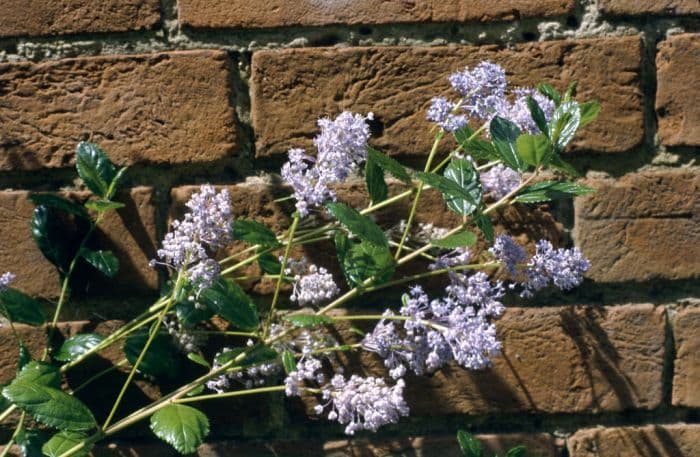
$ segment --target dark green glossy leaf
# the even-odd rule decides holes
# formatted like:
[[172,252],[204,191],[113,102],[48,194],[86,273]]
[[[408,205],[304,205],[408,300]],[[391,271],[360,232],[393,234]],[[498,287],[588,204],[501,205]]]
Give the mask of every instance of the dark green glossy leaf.
[[291,351],[287,350],[283,352],[281,357],[283,366],[287,375],[291,372],[296,371],[297,367],[296,360],[293,353]]
[[265,273],[272,275],[276,275],[280,274],[281,270],[281,264],[278,259],[278,257],[270,253],[266,253],[259,256],[258,260],[258,264],[261,270]]
[[570,182],[544,181],[524,188],[516,197],[515,201],[523,203],[537,203],[560,199],[570,198],[576,196],[585,195],[594,191],[593,189],[576,183]]
[[85,207],[99,213],[108,211],[115,210],[125,207],[123,203],[112,201],[99,199],[97,200],[92,200],[85,203]]
[[363,240],[378,246],[388,247],[388,242],[384,233],[381,228],[374,223],[369,217],[361,214],[356,210],[342,203],[336,202],[326,203],[326,206],[336,219],[352,233],[362,240]]
[[121,167],[117,172],[114,178],[109,186],[107,197],[111,199],[114,194],[118,188],[120,183],[128,168],[126,167]]
[[515,170],[524,171],[524,164],[517,153],[516,142],[521,133],[519,126],[508,120],[497,116],[490,122],[490,131],[493,143],[498,153],[501,160],[509,167]]
[[487,241],[492,242],[494,241],[494,229],[493,224],[490,218],[486,215],[480,213],[474,214],[474,221],[476,225],[481,231]]
[[[67,431],[61,431],[52,436],[42,447],[42,452],[49,457],[59,457],[74,448],[79,444],[86,440],[88,436],[82,433]],[[93,445],[90,444],[85,446],[78,451],[72,454],[72,457],[87,457]]]
[[89,333],[77,335],[66,340],[58,351],[53,357],[55,359],[64,362],[68,362],[72,361],[95,348],[104,340],[103,336],[96,334]]
[[3,389],[3,395],[41,423],[64,430],[85,431],[95,428],[97,424],[90,410],[79,400],[58,389],[33,382],[17,379]]
[[538,103],[532,96],[527,96],[527,104],[531,115],[533,119],[539,130],[546,135],[548,135],[548,127],[545,114],[541,108]]
[[519,157],[526,164],[532,166],[537,166],[547,161],[551,157],[552,149],[549,139],[544,134],[536,135],[531,135],[525,134],[518,137],[516,144]]
[[50,387],[56,388],[60,388],[61,382],[61,375],[58,368],[46,362],[36,361],[29,361],[18,373],[15,379],[19,381],[31,382]]
[[478,174],[470,160],[454,158],[449,164],[444,172],[444,177],[453,182],[467,193],[470,198],[465,198],[451,194],[443,194],[447,206],[453,211],[463,216],[469,215],[474,212],[481,201],[482,195],[482,189]]
[[474,233],[467,231],[462,231],[438,240],[432,240],[431,244],[437,247],[445,249],[454,249],[462,247],[470,247],[476,243],[477,237]]
[[581,118],[579,128],[584,127],[591,123],[597,118],[599,114],[601,109],[601,105],[597,102],[593,101],[580,104]]
[[291,323],[296,327],[301,327],[305,328],[310,327],[314,327],[322,325],[333,324],[333,319],[325,315],[307,314],[296,314],[294,315],[286,315],[283,319]]
[[559,93],[555,88],[550,85],[545,83],[542,83],[537,86],[538,91],[547,97],[554,102],[557,107],[561,104],[561,97]]
[[119,261],[115,255],[110,251],[100,250],[94,251],[86,248],[82,248],[79,255],[87,261],[87,262],[109,278],[114,278],[119,270]]
[[569,85],[566,90],[564,96],[564,102],[570,101],[571,100],[575,97],[578,83],[577,81],[572,81]]
[[234,348],[231,350],[223,352],[216,357],[215,362],[219,365],[223,365],[237,359],[244,353],[246,354],[232,366],[242,366],[243,367],[268,362],[276,359],[280,356],[276,351],[268,346],[262,345],[258,345],[253,348]]
[[457,435],[457,440],[463,455],[466,457],[483,457],[483,446],[475,437],[468,433],[462,430],[460,430]]
[[179,452],[183,454],[187,454],[194,453],[202,442],[209,432],[209,422],[205,414],[198,410],[189,406],[178,404],[171,404],[159,410],[151,417],[150,426],[155,435],[172,446]]
[[445,199],[456,200],[461,199],[471,203],[472,202],[476,205],[476,201],[473,195],[469,193],[469,190],[462,187],[449,178],[432,173],[417,172],[416,175],[418,179],[436,189],[440,191]]
[[500,157],[493,144],[478,137],[473,137],[474,131],[468,127],[466,127],[455,132],[454,133],[455,140],[463,149],[467,153],[476,160],[498,160]]
[[209,320],[215,313],[205,306],[196,307],[195,302],[193,302],[186,300],[176,304],[174,308],[177,316],[180,323],[187,327],[191,327],[199,323]]
[[[138,368],[139,372],[149,375],[169,379],[175,378],[179,372],[180,362],[177,349],[173,345],[170,335],[159,334],[154,339],[148,350],[145,354]],[[127,360],[133,366],[138,358],[148,339],[148,332],[139,332],[131,335],[126,339],[123,349]]]
[[522,446],[517,446],[513,448],[512,448],[507,452],[505,457],[525,457],[526,455],[526,447],[521,445]]
[[555,154],[551,158],[549,166],[562,172],[570,176],[575,177],[580,177],[580,173],[570,164],[562,159],[560,156]]
[[365,164],[365,179],[368,192],[372,203],[375,204],[386,200],[388,193],[388,187],[385,181],[383,169],[376,164],[370,157]]
[[405,183],[410,184],[411,182],[411,177],[406,168],[394,159],[368,146],[367,150],[368,152],[368,159],[378,166],[386,172]]
[[271,248],[278,247],[280,244],[275,234],[266,226],[254,220],[238,219],[233,222],[233,239],[245,241],[254,245],[259,245],[266,248]]
[[211,366],[200,354],[194,353],[188,353],[187,355],[188,359],[195,363],[200,365],[209,369],[211,368]]
[[0,293],[0,313],[9,320],[16,323],[22,323],[34,326],[42,325],[47,321],[44,313],[42,304],[33,298],[13,288],[9,288]]
[[22,457],[44,457],[42,450],[44,443],[48,440],[48,436],[44,432],[37,430],[27,430],[26,428],[22,428],[18,433],[16,437],[16,441],[19,447]]
[[67,263],[67,255],[63,243],[64,241],[61,235],[57,233],[58,222],[54,219],[52,214],[48,207],[41,205],[35,208],[30,225],[32,236],[43,255],[62,272],[64,271]]
[[364,241],[358,243],[348,239],[344,234],[340,232],[336,234],[335,240],[338,259],[347,281],[354,286],[359,285],[369,278],[374,278],[373,284],[381,284],[387,281],[394,275],[395,263],[388,246],[380,246]]
[[221,278],[210,287],[201,292],[199,296],[199,301],[204,304],[215,313],[236,327],[243,330],[248,331],[254,330],[258,327],[259,323],[258,313],[252,300],[243,290],[240,286],[233,281]]
[[555,111],[549,126],[550,130],[549,137],[558,151],[562,151],[573,138],[579,126],[581,119],[581,112],[578,103],[574,101],[562,103]]
[[42,205],[51,208],[57,209],[69,213],[87,220],[91,220],[89,214],[85,211],[84,207],[72,201],[53,194],[33,194],[28,197],[37,206]]
[[86,142],[82,142],[78,144],[76,155],[76,168],[79,175],[85,184],[92,192],[101,197],[108,198],[110,185],[117,175],[117,171],[103,151],[97,145]]

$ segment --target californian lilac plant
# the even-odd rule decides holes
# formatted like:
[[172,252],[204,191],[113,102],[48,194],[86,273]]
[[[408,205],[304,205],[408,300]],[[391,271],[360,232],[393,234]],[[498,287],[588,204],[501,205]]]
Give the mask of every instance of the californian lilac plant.
[[[434,94],[426,117],[439,126],[430,130],[434,140],[422,172],[413,170],[369,145],[371,117],[347,112],[319,120],[314,154],[292,148],[280,174],[295,203],[284,228],[277,233],[258,220],[234,218],[229,194],[206,184],[187,201],[183,218],[173,222],[152,263],[167,275],[160,297],[140,315],[108,335],[81,333],[56,346],[53,336],[63,305],[71,299],[71,284],[76,265],[88,266],[111,278],[118,273],[119,259],[112,251],[88,249],[97,241],[90,238],[107,213],[123,206],[113,198],[126,169],[117,170],[104,152],[91,143],[80,143],[77,152],[77,173],[94,196],[84,203],[38,193],[30,198],[36,205],[31,231],[45,257],[56,266],[62,289],[51,320],[45,317],[43,304],[8,286],[15,278],[9,272],[0,276],[0,313],[11,322],[48,327],[47,351],[37,360],[22,360],[15,378],[1,392],[10,405],[0,416],[6,419],[15,408],[23,412],[9,443],[23,446],[34,433],[27,416],[56,431],[41,446],[48,457],[86,456],[93,444],[147,418],[154,433],[183,454],[193,453],[210,430],[206,414],[193,405],[222,398],[277,393],[291,401],[315,401],[315,413],[341,425],[349,435],[396,423],[409,414],[410,399],[403,397],[410,378],[445,369],[486,370],[501,351],[497,328],[507,291],[517,289],[526,298],[549,285],[566,291],[580,284],[590,265],[578,248],[554,247],[548,240],[537,241],[532,257],[506,233],[495,234],[492,216],[508,205],[529,205],[586,194],[592,190],[561,176],[574,174],[561,155],[577,130],[594,119],[600,107],[594,102],[580,103],[573,99],[573,85],[563,95],[547,84],[532,88],[509,89],[503,67],[487,61],[450,75],[454,98]],[[57,387],[63,374],[106,349],[122,352],[128,374],[103,422],[98,423],[87,404]],[[140,375],[156,382],[166,378],[161,399],[118,418],[125,392]],[[453,227],[442,227],[414,221],[425,190],[432,188],[445,203],[430,210],[455,212]],[[85,221],[80,246],[53,246],[46,227],[76,218]],[[387,372],[366,376],[347,367],[341,353],[366,351],[382,359]],[[365,178],[368,204],[355,208],[344,203],[333,187],[356,176]],[[305,249],[324,256],[324,266],[336,259],[339,268],[313,266],[299,253]],[[374,217],[377,211],[401,204],[410,209],[404,217]],[[271,295],[253,300],[250,287],[275,285]],[[396,302],[383,292],[390,287],[405,293]],[[351,323],[368,320],[371,332],[364,334]],[[75,393],[109,371],[92,375]],[[368,310],[381,303],[382,311],[357,311],[356,302]],[[174,378],[184,380],[183,385],[168,392]],[[443,282],[435,291],[428,279]],[[284,211],[286,197],[275,202]],[[51,219],[63,211],[72,217]],[[17,332],[19,350],[26,346]],[[390,175],[402,184],[386,182]],[[450,133],[454,142],[442,143]]]

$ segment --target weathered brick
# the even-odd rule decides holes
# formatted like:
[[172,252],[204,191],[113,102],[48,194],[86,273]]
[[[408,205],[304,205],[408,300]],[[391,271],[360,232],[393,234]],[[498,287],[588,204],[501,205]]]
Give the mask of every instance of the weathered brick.
[[700,328],[700,307],[692,307],[680,310],[673,320],[673,326],[676,356],[674,368],[672,403],[677,406],[700,407],[700,393],[697,388],[700,377],[700,340],[697,335]]
[[700,264],[697,260],[700,255],[700,174],[687,171],[664,171],[628,175],[618,179],[589,180],[587,184],[597,189],[595,193],[575,199],[576,219],[573,238],[592,263],[588,276],[598,282],[643,281],[656,278],[671,279],[688,279],[700,276]]
[[[700,84],[698,84],[698,74],[700,74],[700,33],[672,36],[660,44],[656,62],[658,75],[657,80],[656,110],[658,118],[659,136],[663,144],[669,146],[700,146],[700,106],[696,102],[700,97]],[[700,3],[694,2],[697,8],[700,13]]]
[[695,0],[599,0],[598,5],[599,9],[606,14],[619,15],[634,15],[649,14],[672,15],[683,15],[700,13],[700,4]]
[[215,161],[228,157],[235,151],[237,142],[234,111],[230,105],[229,62],[226,53],[218,51],[194,51],[143,55],[79,58],[40,63],[0,63],[0,170],[28,170],[69,166],[73,162],[75,145],[80,138],[88,138],[103,147],[113,161],[123,165],[138,163],[165,164],[196,163]]
[[582,430],[574,434],[568,441],[569,455],[573,457],[636,457],[643,456],[666,457],[691,457],[700,455],[700,426],[693,424],[680,424],[653,425],[638,427],[601,428]]
[[95,2],[88,0],[59,0],[48,2],[40,0],[0,0],[0,36],[32,36],[100,32],[118,32],[152,28],[160,22],[160,2],[156,0],[110,0]]
[[[157,273],[147,264],[155,254],[156,222],[156,211],[153,200],[153,192],[151,188],[140,187],[123,192],[116,198],[127,206],[115,212],[109,212],[95,234],[92,247],[112,250],[120,260],[120,272],[115,280],[108,280],[85,268],[81,273],[80,290],[88,289],[91,295],[119,289],[123,295],[132,295],[156,289],[158,284]],[[23,191],[0,192],[0,230],[3,234],[0,244],[0,271],[13,271],[17,276],[16,287],[26,293],[47,298],[56,297],[60,291],[59,276],[55,269],[43,256],[35,244],[30,231],[30,223],[34,206],[27,198],[30,193]],[[71,193],[72,197],[82,199],[88,196],[84,193]]]
[[617,38],[533,43],[505,49],[494,46],[473,47],[469,46],[420,48],[394,47],[331,49],[293,49],[255,52],[253,56],[252,71],[252,114],[256,137],[257,155],[261,157],[285,153],[291,146],[312,148],[311,139],[317,133],[316,118],[323,116],[333,116],[342,110],[375,113],[378,134],[371,140],[374,145],[391,154],[425,155],[431,143],[430,125],[424,117],[430,98],[450,91],[447,77],[451,72],[487,59],[500,63],[505,67],[514,86],[530,85],[543,81],[562,88],[577,79],[581,99],[598,99],[602,105],[602,112],[598,121],[585,129],[574,142],[574,149],[601,152],[624,152],[640,144],[643,139],[643,102],[640,87],[641,44],[638,37]]
[[451,0],[435,2],[430,0],[386,0],[379,2],[370,0],[325,2],[321,4],[315,0],[304,0],[292,2],[281,0],[268,0],[252,3],[245,0],[182,0],[179,4],[179,17],[182,23],[188,26],[200,28],[263,28],[293,26],[312,26],[342,24],[377,24],[426,22],[511,20],[524,17],[561,15],[574,10],[574,0],[506,0],[493,5],[471,0]]

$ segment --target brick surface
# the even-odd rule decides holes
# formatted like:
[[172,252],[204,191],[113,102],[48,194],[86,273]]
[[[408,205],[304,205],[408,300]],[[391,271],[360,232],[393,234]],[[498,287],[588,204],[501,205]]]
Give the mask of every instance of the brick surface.
[[[656,110],[658,118],[659,136],[663,144],[669,146],[700,146],[700,107],[697,102],[700,97],[700,85],[697,78],[700,73],[700,34],[684,34],[671,37],[660,44],[656,62],[658,75],[657,82]],[[695,2],[698,12],[700,12],[700,2]]]
[[101,146],[116,163],[123,164],[146,163],[161,164],[198,163],[218,160],[228,157],[235,151],[237,142],[234,112],[229,102],[229,62],[226,53],[217,51],[195,51],[144,55],[71,59],[42,63],[0,63],[0,170],[22,170],[68,166],[73,162],[75,145],[81,139],[90,139]]
[[620,15],[633,15],[646,14],[650,13],[664,15],[678,15],[695,14],[700,13],[700,4],[695,0],[598,0],[598,6],[600,10],[607,14]]
[[618,179],[589,180],[587,184],[597,189],[595,193],[575,199],[576,217],[574,237],[577,244],[591,261],[590,278],[602,282],[643,281],[656,278],[671,279],[688,279],[700,276],[700,264],[697,260],[700,255],[700,174],[687,171],[664,171],[628,175]]
[[317,133],[316,118],[323,116],[334,116],[343,110],[366,113],[373,110],[376,117],[373,144],[391,154],[424,155],[429,151],[431,142],[430,125],[425,119],[425,111],[432,96],[450,93],[447,77],[451,72],[488,58],[505,66],[514,87],[545,81],[561,88],[577,79],[581,99],[598,99],[602,105],[602,112],[598,121],[586,128],[574,142],[574,149],[602,152],[624,152],[640,144],[643,139],[643,104],[640,86],[640,41],[638,37],[618,38],[534,43],[503,50],[495,46],[473,47],[467,46],[419,48],[398,47],[331,49],[294,49],[256,52],[253,56],[252,71],[252,110],[256,139],[257,155],[261,157],[284,153],[291,147],[312,147],[311,138]]
[[676,357],[674,364],[673,393],[672,403],[677,406],[700,407],[700,392],[698,388],[698,379],[700,379],[700,338],[698,338],[698,330],[700,326],[700,307],[691,307],[678,312],[673,321],[673,325]]
[[584,430],[577,432],[570,438],[568,444],[570,457],[691,457],[700,455],[700,426],[688,424],[672,424],[670,425],[653,425],[641,427],[603,428]]
[[[124,192],[117,196],[117,200],[125,203],[126,207],[107,215],[95,234],[91,247],[112,250],[120,260],[120,272],[115,280],[108,280],[86,267],[75,271],[80,279],[73,285],[75,293],[101,294],[119,289],[122,295],[132,295],[156,289],[158,282],[157,273],[147,265],[155,253],[156,223],[156,211],[153,200],[153,193],[150,188],[140,187]],[[13,272],[17,275],[16,288],[28,294],[44,297],[57,297],[60,291],[59,276],[55,269],[43,256],[35,244],[30,232],[30,222],[34,206],[27,198],[29,194],[23,191],[0,192],[0,232],[4,233],[0,241],[0,270]],[[78,198],[86,198],[86,193],[71,194]]]
[[204,28],[262,28],[292,26],[298,25],[309,26],[340,24],[378,24],[423,22],[512,20],[522,17],[562,15],[574,9],[574,0],[507,0],[492,4],[471,0],[451,0],[443,1],[421,0],[384,0],[379,2],[371,0],[350,1],[337,1],[299,0],[292,2],[281,0],[266,0],[259,2],[251,2],[244,0],[181,0],[179,4],[179,17],[183,24],[193,27]]
[[0,36],[32,36],[100,32],[117,32],[152,28],[160,22],[160,2],[156,0],[108,0],[96,2],[89,0],[53,0],[49,2],[41,0],[0,0]]

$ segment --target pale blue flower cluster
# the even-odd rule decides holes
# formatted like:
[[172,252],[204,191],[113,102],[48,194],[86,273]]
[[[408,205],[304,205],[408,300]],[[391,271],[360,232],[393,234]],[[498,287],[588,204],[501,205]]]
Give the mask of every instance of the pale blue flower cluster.
[[356,171],[367,155],[367,142],[370,136],[369,126],[366,121],[374,118],[371,112],[366,116],[343,111],[336,119],[321,119],[317,122],[322,132],[313,140],[318,152],[316,157],[309,156],[303,149],[290,149],[288,162],[283,165],[281,175],[285,182],[292,187],[296,201],[296,208],[302,217],[308,215],[310,209],[318,206],[329,200],[335,199],[335,194],[329,186],[343,181],[351,174]]
[[7,272],[0,276],[0,292],[2,292],[8,288],[10,284],[11,283],[15,280],[16,276],[12,273],[11,272]]
[[462,106],[471,117],[478,120],[486,121],[492,117],[498,105],[505,98],[507,85],[505,70],[500,66],[488,61],[483,61],[471,69],[467,66],[463,71],[454,73],[448,78],[452,86],[460,95],[463,101]]
[[499,163],[488,170],[480,174],[480,180],[485,194],[488,194],[496,200],[500,199],[507,195],[519,187],[521,183],[521,176],[518,172]]
[[536,245],[536,252],[527,265],[527,280],[524,284],[524,290],[521,295],[527,297],[532,296],[533,291],[539,290],[551,284],[562,290],[569,290],[581,284],[584,275],[590,267],[590,263],[577,248],[566,249],[562,248],[554,249],[551,243],[545,240],[540,240]]
[[285,270],[285,275],[293,275],[293,290],[289,300],[297,303],[301,306],[309,304],[317,305],[331,299],[337,295],[340,291],[332,275],[323,267],[319,267],[313,264],[308,264],[305,258],[300,259],[302,260],[288,262],[288,266]]
[[[188,280],[197,291],[208,287],[218,278],[220,271],[219,264],[209,257],[207,249],[214,251],[223,247],[231,241],[232,209],[228,192],[225,188],[218,194],[212,185],[203,185],[198,193],[193,194],[187,204],[188,211],[182,220],[177,220],[172,223],[171,231],[165,235],[162,244],[162,248],[156,252],[163,264],[177,271],[184,270]],[[152,265],[159,263],[153,259]]]
[[322,385],[325,381],[325,375],[321,372],[322,366],[321,361],[316,358],[308,356],[305,356],[296,363],[296,370],[289,372],[284,381],[285,389],[285,394],[288,396],[299,396],[301,392],[301,388],[306,381],[312,381]]
[[466,115],[459,115],[452,113],[457,109],[457,105],[449,101],[443,97],[436,97],[431,100],[431,104],[427,112],[427,119],[438,124],[441,127],[447,132],[454,132],[465,127],[468,122]]
[[527,255],[524,249],[509,236],[504,234],[496,236],[493,246],[488,250],[502,265],[507,272],[512,276],[517,276],[517,265],[525,263],[527,259]]

